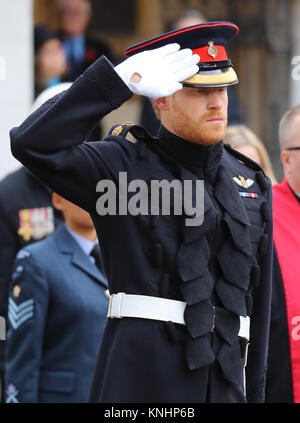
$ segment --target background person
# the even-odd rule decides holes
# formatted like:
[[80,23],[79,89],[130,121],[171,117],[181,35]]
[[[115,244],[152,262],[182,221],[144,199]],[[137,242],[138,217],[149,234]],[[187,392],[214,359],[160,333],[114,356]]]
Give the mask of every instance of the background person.
[[269,176],[273,185],[277,182],[275,177],[270,158],[266,149],[263,143],[258,137],[251,129],[244,125],[232,125],[227,127],[224,142],[229,144],[240,152],[253,160],[261,166],[265,173],[265,174]]
[[53,198],[53,205],[64,215],[65,223],[60,226],[53,235],[44,240],[23,249],[18,253],[14,268],[9,299],[9,327],[8,331],[5,368],[6,372],[6,403],[29,402],[76,403],[87,402],[106,320],[108,301],[106,294],[107,282],[103,272],[99,246],[92,220],[87,212],[54,193]]
[[[12,272],[15,258],[19,250],[52,234],[57,226],[63,221],[63,217],[61,213],[53,208],[51,194],[48,188],[40,181],[31,174],[24,166],[8,175],[0,181],[0,231],[1,235],[0,240],[0,315],[7,318],[9,288],[11,283]],[[55,95],[70,87],[72,83],[61,83],[42,92],[36,99],[31,109],[31,114],[44,103]],[[6,342],[0,342],[0,378],[2,382],[2,401],[5,400],[4,396],[5,392],[4,385],[4,362]]]
[[109,48],[104,42],[91,39],[86,33],[91,16],[92,10],[90,2],[87,0],[59,0],[58,16],[59,30],[58,35],[62,42],[67,59],[68,65],[68,70],[64,77],[64,81],[73,81],[102,54],[111,59],[111,54]]
[[300,402],[300,293],[299,286],[300,262],[300,170],[300,104],[286,111],[281,120],[279,126],[280,156],[284,173],[284,177],[282,182],[273,186],[274,243],[275,247],[273,278],[271,323],[267,381],[266,398],[267,402]]
[[[59,27],[58,36],[62,43],[67,60],[68,66],[66,73],[64,74],[63,81],[73,81],[93,63],[100,55],[105,55],[108,59],[112,60],[110,49],[106,43],[102,41],[92,39],[87,34],[88,25],[91,18],[92,10],[91,3],[87,0],[59,0],[58,7],[58,21]],[[93,141],[102,137],[102,129],[101,125],[98,121],[90,133],[88,139]]]
[[43,91],[60,83],[66,71],[67,67],[66,59],[62,45],[58,37],[45,26],[36,26],[34,30],[34,50],[35,58],[34,56],[35,68],[35,98]]

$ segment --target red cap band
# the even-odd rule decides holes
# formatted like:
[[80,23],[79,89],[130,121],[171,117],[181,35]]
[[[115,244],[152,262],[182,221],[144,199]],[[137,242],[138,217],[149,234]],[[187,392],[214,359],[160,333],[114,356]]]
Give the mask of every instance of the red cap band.
[[212,46],[207,46],[201,47],[197,49],[193,49],[193,54],[198,54],[200,57],[200,62],[208,62],[223,61],[228,60],[228,58],[224,46],[220,45],[214,45]]

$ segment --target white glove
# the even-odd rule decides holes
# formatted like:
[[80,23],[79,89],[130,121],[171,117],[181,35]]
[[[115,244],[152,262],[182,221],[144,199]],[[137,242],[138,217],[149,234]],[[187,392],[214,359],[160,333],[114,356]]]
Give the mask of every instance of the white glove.
[[199,55],[193,54],[191,49],[180,50],[180,45],[175,43],[155,49],[138,53],[115,67],[116,72],[133,93],[149,97],[154,99],[171,95],[184,87],[180,82],[190,77],[198,72],[198,66],[196,65],[200,60]]

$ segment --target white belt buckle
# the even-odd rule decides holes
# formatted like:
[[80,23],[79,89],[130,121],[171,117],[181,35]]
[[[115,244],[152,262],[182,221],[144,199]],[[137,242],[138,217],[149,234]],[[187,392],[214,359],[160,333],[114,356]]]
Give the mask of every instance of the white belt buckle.
[[[122,318],[121,311],[122,299],[125,294],[125,293],[120,292],[122,293],[114,294],[113,293],[110,297],[108,312],[107,317],[112,319],[117,318]],[[112,314],[112,310],[113,312],[113,317]]]

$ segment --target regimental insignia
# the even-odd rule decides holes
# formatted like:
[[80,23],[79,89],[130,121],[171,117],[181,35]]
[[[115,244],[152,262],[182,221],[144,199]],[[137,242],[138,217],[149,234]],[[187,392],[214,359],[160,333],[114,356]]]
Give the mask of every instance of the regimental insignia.
[[7,394],[6,403],[19,403],[19,399],[18,401],[17,397],[19,393],[14,385],[10,384],[7,389],[6,394]]
[[22,302],[23,303],[17,304],[10,296],[8,306],[8,318],[11,325],[14,330],[16,330],[26,322],[34,316],[34,301],[32,298]]
[[218,50],[214,44],[214,42],[213,41],[209,41],[208,44],[209,48],[208,49],[208,54],[214,59],[216,58],[218,54]]
[[130,121],[126,121],[121,125],[120,125],[113,129],[112,134],[113,136],[117,136],[121,134],[124,128],[124,127],[129,126],[133,126],[134,124],[134,123]]
[[238,175],[238,177],[233,177],[233,179],[239,186],[244,188],[247,189],[251,187],[254,183],[254,181],[250,179],[248,179],[246,180],[242,175]]
[[52,207],[42,207],[44,208],[24,209],[19,210],[19,224],[18,235],[22,237],[27,242],[31,240],[38,240],[53,233],[55,229],[54,220],[54,215]]
[[113,129],[112,134],[113,136],[117,136],[120,135],[123,129],[124,128],[120,125],[118,126],[117,127]]
[[15,285],[13,289],[13,295],[16,299],[17,298],[20,296],[21,291],[21,287],[19,285]]

